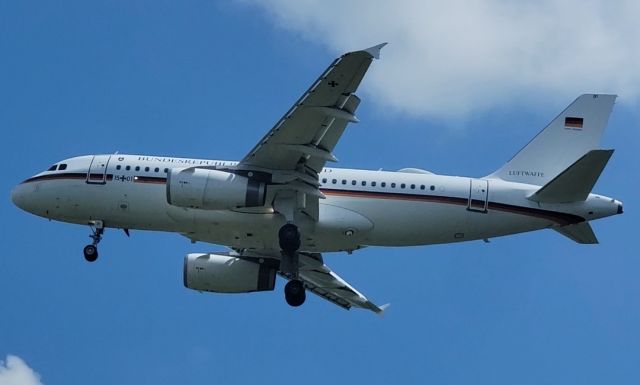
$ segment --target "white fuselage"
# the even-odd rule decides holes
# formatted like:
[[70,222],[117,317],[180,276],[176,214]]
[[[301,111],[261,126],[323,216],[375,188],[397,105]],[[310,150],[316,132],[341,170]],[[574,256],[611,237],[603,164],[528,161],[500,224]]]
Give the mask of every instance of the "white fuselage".
[[[591,193],[586,201],[566,204],[541,204],[526,198],[541,186],[508,182],[498,179],[445,176],[412,170],[396,172],[325,168],[320,175],[321,191],[327,199],[320,199],[317,222],[301,214],[296,219],[302,234],[302,250],[312,252],[351,251],[366,246],[405,246],[455,242],[488,238],[587,221],[616,214],[620,209],[620,202]],[[170,168],[198,166],[202,167],[233,168],[238,162],[117,154],[76,157],[57,163],[57,169],[40,173],[26,180],[14,189],[11,197],[19,207],[42,217],[71,223],[86,224],[93,220],[102,220],[106,227],[174,232],[178,232],[195,241],[203,241],[240,249],[279,250],[277,230],[286,220],[268,204],[261,208],[218,210],[191,209],[173,206],[167,203],[166,176]]]

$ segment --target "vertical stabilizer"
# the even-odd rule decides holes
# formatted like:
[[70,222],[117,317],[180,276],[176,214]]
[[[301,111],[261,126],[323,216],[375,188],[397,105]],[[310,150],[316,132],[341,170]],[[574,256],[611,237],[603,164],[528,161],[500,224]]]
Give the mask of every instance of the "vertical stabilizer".
[[616,98],[616,95],[592,94],[584,94],[579,97],[535,137],[507,163],[488,177],[501,179],[509,181],[540,185],[546,184],[591,150],[597,149],[606,126]]

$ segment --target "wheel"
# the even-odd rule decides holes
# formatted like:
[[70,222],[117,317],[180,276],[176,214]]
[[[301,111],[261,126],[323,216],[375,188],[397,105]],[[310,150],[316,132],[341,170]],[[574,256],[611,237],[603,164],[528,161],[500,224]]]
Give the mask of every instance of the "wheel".
[[304,287],[303,282],[299,280],[290,280],[286,285],[284,290],[285,296],[286,301],[290,306],[297,307],[301,305],[305,302],[306,297],[306,293]]
[[293,253],[299,249],[301,244],[300,238],[300,234],[297,226],[291,223],[286,223],[279,231],[279,240],[280,248],[285,252],[290,254]]
[[83,250],[84,258],[89,262],[93,262],[97,260],[98,256],[98,251],[96,246],[91,244],[86,246],[85,246]]

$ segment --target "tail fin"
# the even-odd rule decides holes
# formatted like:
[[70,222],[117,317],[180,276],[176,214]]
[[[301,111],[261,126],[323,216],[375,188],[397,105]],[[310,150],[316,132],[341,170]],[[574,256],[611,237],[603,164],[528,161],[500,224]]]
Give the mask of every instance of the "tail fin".
[[541,185],[546,184],[591,150],[597,149],[612,110],[617,95],[591,94],[584,94],[579,97],[535,137],[507,163],[488,177],[493,178],[498,178],[509,181]]

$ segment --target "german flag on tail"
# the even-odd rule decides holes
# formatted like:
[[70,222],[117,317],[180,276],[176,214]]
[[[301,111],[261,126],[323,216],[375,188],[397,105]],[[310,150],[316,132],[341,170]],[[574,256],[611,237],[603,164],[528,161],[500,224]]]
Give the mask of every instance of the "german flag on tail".
[[565,128],[567,129],[578,130],[582,130],[583,126],[583,118],[579,117],[566,117],[565,120]]

